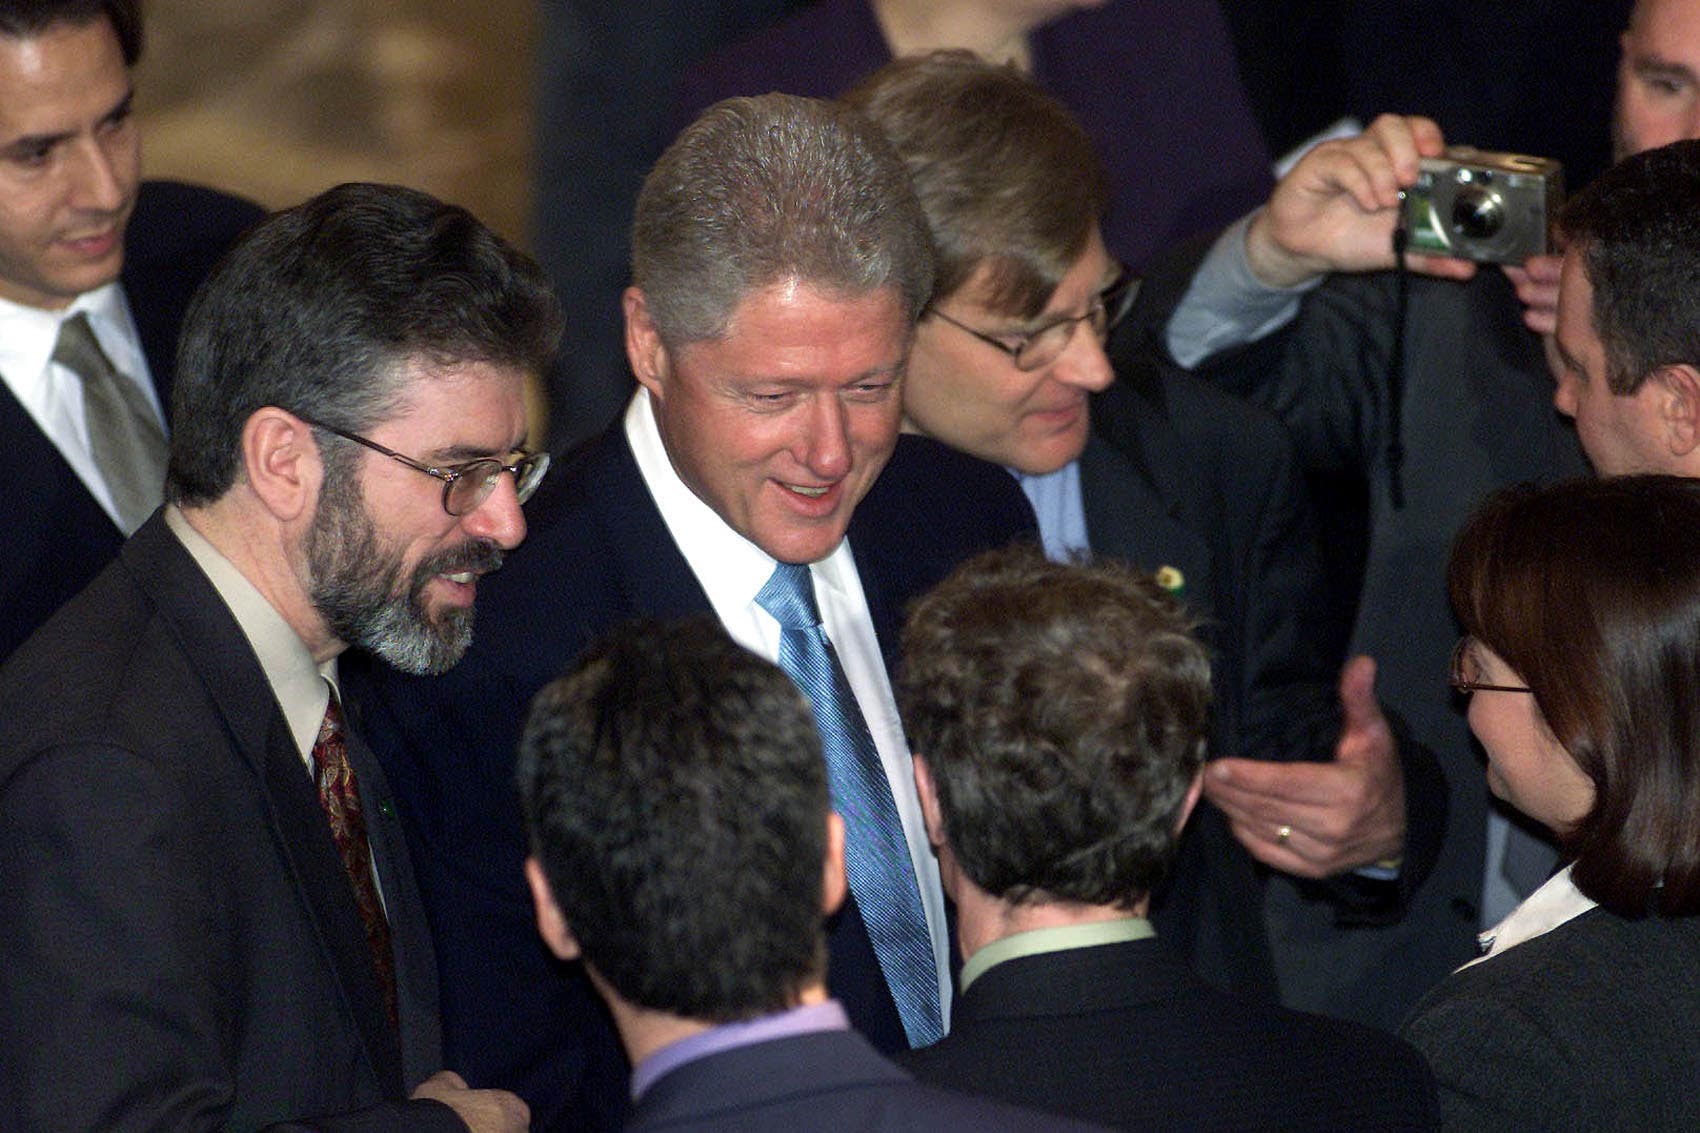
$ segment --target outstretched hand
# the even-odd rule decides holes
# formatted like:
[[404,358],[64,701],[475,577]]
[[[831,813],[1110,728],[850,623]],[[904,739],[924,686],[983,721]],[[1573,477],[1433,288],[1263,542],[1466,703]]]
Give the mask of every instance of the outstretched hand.
[[1405,828],[1404,783],[1395,741],[1374,693],[1375,661],[1360,655],[1344,665],[1338,683],[1344,721],[1332,762],[1284,762],[1264,759],[1226,758],[1213,761],[1205,772],[1204,794],[1226,814],[1236,837],[1256,859],[1280,871],[1304,878],[1319,879],[1399,857],[1403,851]]

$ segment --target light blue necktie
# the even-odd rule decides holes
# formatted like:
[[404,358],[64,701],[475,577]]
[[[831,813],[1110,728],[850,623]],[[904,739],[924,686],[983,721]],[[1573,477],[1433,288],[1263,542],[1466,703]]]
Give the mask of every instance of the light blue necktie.
[[809,699],[822,740],[834,808],[844,819],[847,830],[846,861],[849,884],[866,925],[877,960],[894,997],[911,1047],[937,1042],[943,1035],[937,971],[915,874],[891,788],[872,737],[833,648],[824,631],[814,598],[811,574],[807,565],[780,563],[755,599],[782,626],[778,663]]

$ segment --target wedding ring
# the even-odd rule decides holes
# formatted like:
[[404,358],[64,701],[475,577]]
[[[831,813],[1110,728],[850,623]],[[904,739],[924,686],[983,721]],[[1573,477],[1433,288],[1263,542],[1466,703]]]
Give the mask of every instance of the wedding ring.
[[1277,841],[1284,846],[1289,842],[1293,832],[1293,828],[1289,825],[1284,824],[1279,826],[1276,832]]

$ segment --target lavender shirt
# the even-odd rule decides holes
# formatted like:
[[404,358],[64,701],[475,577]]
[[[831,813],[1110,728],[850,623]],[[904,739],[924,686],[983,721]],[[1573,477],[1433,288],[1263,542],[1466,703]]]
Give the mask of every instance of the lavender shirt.
[[821,1032],[850,1030],[848,1018],[838,1002],[829,1000],[819,1004],[804,1006],[746,1021],[720,1025],[660,1048],[633,1067],[630,1084],[632,1097],[635,1102],[662,1077],[681,1066],[715,1054],[767,1041]]

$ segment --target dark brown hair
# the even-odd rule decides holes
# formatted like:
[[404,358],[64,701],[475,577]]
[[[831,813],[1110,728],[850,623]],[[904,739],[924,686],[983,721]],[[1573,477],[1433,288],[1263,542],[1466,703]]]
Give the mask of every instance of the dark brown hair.
[[85,25],[103,17],[109,21],[118,40],[125,65],[133,67],[139,60],[143,45],[141,0],[8,0],[0,9],[0,35],[15,39],[34,38],[57,24]]
[[715,617],[704,614],[672,622],[634,621],[617,628],[591,646],[564,676],[536,695],[519,751],[517,778],[533,852],[542,863],[554,897],[591,966],[631,1004],[700,1020],[726,1022],[783,1010],[825,973],[821,874],[830,801],[823,756],[808,703],[783,670],[734,643]]
[[1454,546],[1448,574],[1449,595],[1465,629],[1505,661],[1526,682],[1549,729],[1595,786],[1594,805],[1572,830],[1558,832],[1575,859],[1573,881],[1591,899],[1623,916],[1700,914],[1700,480],[1664,476],[1636,476],[1510,489],[1493,495],[1465,525]]
[[843,98],[882,129],[907,165],[932,235],[937,263],[936,299],[952,296],[983,267],[987,269],[985,303],[992,311],[1029,319],[1042,311],[1062,278],[1082,254],[1107,202],[1105,175],[1090,138],[1066,108],[1011,66],[992,65],[965,51],[940,51],[895,61],[866,78]]
[[946,840],[967,877],[992,896],[1013,902],[1059,900],[1128,907],[1149,894],[1165,873],[1176,839],[1180,808],[1203,759],[1211,693],[1209,662],[1181,607],[1147,576],[1110,561],[1086,565],[1049,562],[1036,548],[1018,547],[973,558],[917,603],[905,626],[898,697],[905,730],[915,750],[928,760],[937,790]]
[[1617,395],[1631,395],[1660,367],[1700,362],[1700,229],[1700,141],[1684,140],[1631,156],[1597,178],[1571,201],[1558,222],[1562,235],[1579,254],[1593,292],[1592,319],[1605,353],[1608,388]]

